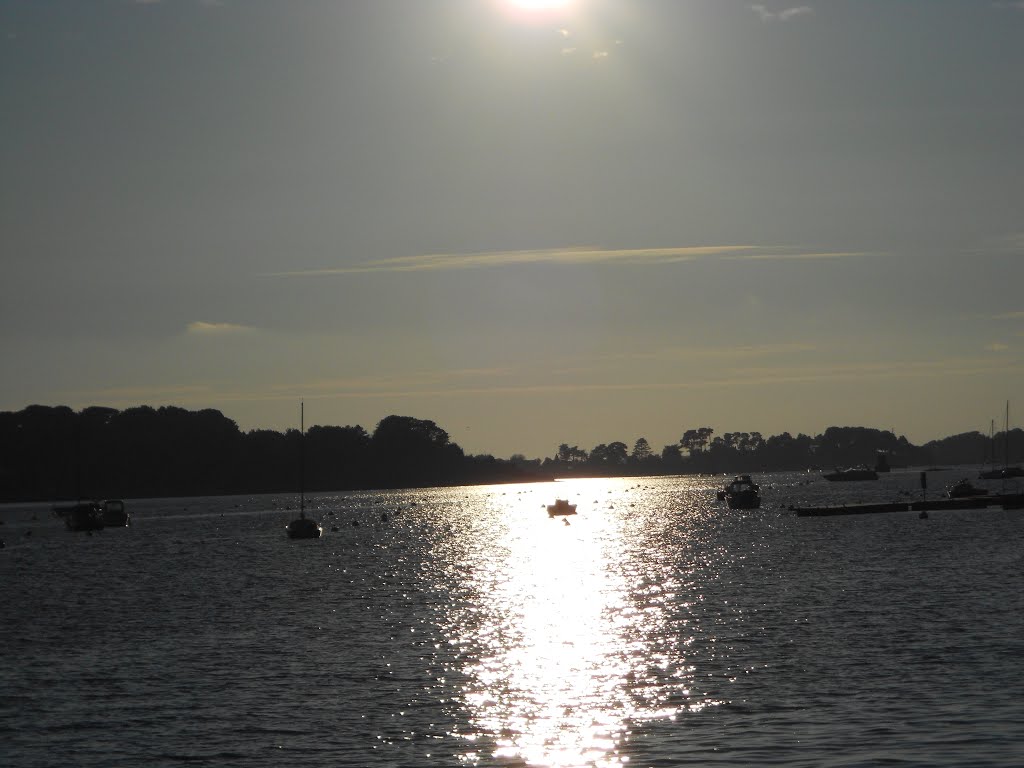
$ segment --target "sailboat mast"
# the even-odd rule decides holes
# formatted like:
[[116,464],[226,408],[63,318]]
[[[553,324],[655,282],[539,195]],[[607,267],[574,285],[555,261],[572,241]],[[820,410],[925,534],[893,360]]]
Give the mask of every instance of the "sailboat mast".
[[304,512],[304,401],[300,401],[300,512]]
[[1004,453],[1004,468],[1008,468],[1009,464],[1009,401],[1007,400],[1006,405],[1005,428]]

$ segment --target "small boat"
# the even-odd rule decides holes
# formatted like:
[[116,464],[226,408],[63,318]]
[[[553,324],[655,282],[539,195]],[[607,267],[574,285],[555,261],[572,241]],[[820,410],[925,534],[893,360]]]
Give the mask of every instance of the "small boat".
[[562,499],[556,499],[555,503],[547,506],[548,516],[573,515],[577,514],[576,510],[577,505],[573,504],[569,504],[568,500]]
[[70,531],[87,531],[100,530],[104,527],[103,516],[103,506],[97,501],[87,501],[66,505],[58,505],[53,508],[53,514],[63,519],[66,527]]
[[756,509],[760,507],[761,501],[758,485],[752,481],[750,475],[741,475],[735,477],[719,494],[719,500],[725,500],[730,509]]
[[110,499],[102,501],[81,501],[69,504],[58,504],[53,507],[53,515],[63,519],[68,530],[75,531],[86,531],[99,530],[105,527],[124,527],[129,525],[130,518],[123,501]]
[[833,473],[827,473],[823,475],[824,479],[831,481],[856,481],[877,480],[878,476],[876,471],[866,466],[862,466],[843,469],[837,468]]
[[292,521],[286,526],[287,536],[291,539],[299,539],[320,538],[323,532],[321,525],[314,520],[306,517],[304,511],[300,511],[299,518]]
[[948,489],[947,494],[948,498],[968,498],[980,496],[987,496],[989,493],[988,489],[976,487],[965,477]]
[[302,539],[321,538],[323,531],[321,526],[317,521],[306,517],[304,507],[304,402],[300,406],[300,513],[298,518],[288,523],[286,527],[288,539]]
[[130,516],[125,507],[124,501],[111,499],[100,502],[101,510],[101,519],[105,527],[127,527],[130,523]]

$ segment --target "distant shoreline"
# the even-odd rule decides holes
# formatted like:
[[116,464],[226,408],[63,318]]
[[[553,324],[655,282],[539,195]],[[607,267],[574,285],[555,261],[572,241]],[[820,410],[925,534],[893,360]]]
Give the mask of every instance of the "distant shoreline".
[[518,454],[506,460],[489,455],[467,455],[442,427],[428,420],[396,415],[384,418],[370,434],[360,426],[315,426],[303,432],[243,431],[217,410],[189,411],[178,407],[86,408],[77,412],[68,407],[34,405],[17,412],[0,412],[0,502],[51,502],[90,498],[171,498],[297,492],[301,487],[311,492],[468,486],[552,481],[558,478],[638,477],[741,474],[885,464],[893,468],[993,464],[1017,464],[1024,445],[1021,429],[988,437],[974,431],[917,446],[889,431],[860,427],[830,427],[818,436],[784,434],[765,437],[756,432],[716,434],[711,427],[682,430],[680,442],[655,450],[641,437],[631,448],[622,442],[603,443],[588,450],[563,442],[551,457],[530,459]]

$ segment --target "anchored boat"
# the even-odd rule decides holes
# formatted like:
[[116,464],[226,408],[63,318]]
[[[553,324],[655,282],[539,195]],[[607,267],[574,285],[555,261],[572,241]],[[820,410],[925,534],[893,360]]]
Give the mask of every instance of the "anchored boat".
[[982,496],[987,496],[989,493],[988,489],[974,486],[966,477],[949,488],[946,495],[950,498],[968,498]]
[[758,485],[752,481],[750,475],[741,475],[735,477],[719,494],[719,500],[725,500],[730,509],[756,509],[760,507],[761,501]]
[[54,506],[53,515],[63,519],[68,530],[73,531],[87,531],[100,530],[106,527],[124,527],[130,525],[130,518],[123,501],[111,499],[102,501],[81,501],[70,504],[63,504]]
[[300,539],[321,538],[323,531],[322,527],[317,521],[306,517],[304,509],[304,402],[300,406],[300,513],[298,518],[289,522],[286,528],[288,539]]
[[576,510],[577,506],[576,504],[569,504],[568,500],[562,499],[556,499],[555,503],[547,506],[548,515],[553,517],[556,516],[573,515],[577,514]]
[[876,471],[866,466],[862,466],[843,469],[836,469],[835,472],[823,474],[824,479],[831,481],[856,481],[877,480],[878,476]]

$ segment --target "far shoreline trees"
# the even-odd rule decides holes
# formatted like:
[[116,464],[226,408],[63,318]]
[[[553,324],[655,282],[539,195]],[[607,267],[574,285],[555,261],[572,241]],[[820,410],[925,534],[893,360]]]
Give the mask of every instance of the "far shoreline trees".
[[588,450],[562,442],[551,457],[530,459],[518,453],[506,460],[489,455],[468,455],[434,422],[406,416],[388,416],[370,433],[360,426],[310,426],[302,446],[300,431],[240,430],[236,423],[212,408],[192,412],[181,408],[140,406],[123,410],[93,406],[77,412],[66,406],[33,405],[16,412],[0,412],[0,502],[114,497],[135,498],[282,492],[298,490],[300,455],[304,456],[305,490],[330,491],[538,481],[564,477],[750,473],[873,464],[881,453],[892,467],[960,464],[1018,462],[1024,447],[1021,429],[989,437],[973,431],[916,446],[894,432],[861,427],[830,427],[818,436],[782,434],[765,437],[756,431],[716,434],[710,426],[682,429],[679,441],[657,451],[641,436],[630,450],[626,441],[612,440]]

